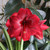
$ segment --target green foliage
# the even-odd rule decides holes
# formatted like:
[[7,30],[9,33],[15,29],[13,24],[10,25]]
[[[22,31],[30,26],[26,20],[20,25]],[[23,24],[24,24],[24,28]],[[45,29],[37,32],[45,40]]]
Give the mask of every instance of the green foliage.
[[42,0],[36,0],[35,5],[38,5],[41,1]]
[[3,28],[4,35],[6,40],[7,45],[9,50],[14,50],[12,44],[12,43],[8,34],[7,31]]
[[37,41],[35,41],[35,49],[38,50]]
[[44,44],[40,49],[41,50],[47,50],[45,49],[48,44],[48,43]]
[[0,41],[0,50],[6,50],[6,49],[2,43]]
[[27,0],[30,1],[32,0]]
[[24,5],[21,0],[9,0],[5,6],[5,10],[4,8],[5,12],[4,10],[5,15],[9,15],[7,16],[12,15],[12,13],[17,12],[18,12],[18,11],[22,6],[24,9]]
[[43,20],[43,18],[39,12],[35,9],[31,8],[29,8],[32,12],[32,13],[37,15],[40,19],[41,20]]
[[50,1],[50,0],[45,0],[45,2],[46,2]]

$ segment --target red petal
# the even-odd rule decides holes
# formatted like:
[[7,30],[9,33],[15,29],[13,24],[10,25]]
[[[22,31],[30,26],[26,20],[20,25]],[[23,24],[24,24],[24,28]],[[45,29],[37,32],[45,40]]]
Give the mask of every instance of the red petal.
[[40,31],[36,30],[36,32],[34,36],[39,39],[43,39],[43,35],[42,31]]
[[30,29],[32,33],[32,35],[35,35],[37,31],[39,34],[42,32],[42,28],[41,30],[40,25],[39,27],[38,25]]
[[47,25],[43,24],[41,26],[42,31],[43,30],[45,30],[49,28]]
[[17,12],[16,12],[11,15],[12,16],[17,16]]
[[14,36],[16,37],[20,35],[22,30],[22,28],[17,28],[19,29],[14,30]]
[[31,18],[32,13],[27,7],[26,10],[26,17],[27,17],[26,19],[27,21],[30,16]]
[[26,8],[26,11],[27,15],[32,15],[32,11],[31,13],[30,9]]
[[33,17],[35,21],[39,22],[40,19],[37,15],[33,14],[32,17]]
[[41,20],[39,24],[43,24],[48,20]]
[[17,16],[18,13],[16,12],[14,13],[10,16],[10,22],[16,21],[18,19]]
[[11,38],[15,36],[14,35],[12,32],[11,28],[8,28],[7,33],[8,31],[8,33]]
[[23,20],[26,16],[26,10],[24,8],[20,8],[19,12],[18,10],[18,15],[17,16],[20,21],[20,19]]
[[10,20],[8,19],[6,23],[6,26],[9,27],[10,25]]
[[17,14],[19,13],[16,12],[12,14],[10,18],[11,19],[16,19],[17,18]]
[[17,20],[16,21],[13,17],[11,21],[10,21],[12,25],[15,29],[21,27],[21,23],[19,22],[23,21],[24,17],[25,19],[26,14],[26,10],[22,8],[18,11],[17,18],[16,16]]
[[21,41],[21,36],[16,36],[16,40],[18,41]]
[[17,14],[16,12],[12,14],[10,18],[10,22],[12,27],[15,28],[21,27],[20,26],[20,21],[17,17],[18,12]]
[[34,29],[30,29],[31,33],[31,35],[35,35],[37,30]]
[[11,38],[13,37],[17,37],[20,33],[21,32],[21,28],[15,29],[14,29],[11,27],[12,28],[8,28],[8,32]]
[[29,19],[32,20],[32,21],[33,26],[32,24],[33,28],[35,26],[39,23],[40,19],[38,16],[33,14]]
[[34,32],[36,33],[32,33],[36,38],[41,39],[43,38],[42,28],[41,30],[40,26],[37,25],[36,27],[32,28],[33,32]]
[[16,29],[21,27],[20,21],[21,22],[20,20],[15,20],[17,21],[11,21],[11,26]]
[[24,31],[20,33],[22,34],[22,38],[24,41],[28,41],[30,39],[31,33],[29,29],[30,28],[24,28]]
[[[43,33],[42,32],[40,33],[36,33],[36,35],[34,35],[35,37],[41,40],[43,39]],[[40,34],[40,35],[39,36],[39,34]]]

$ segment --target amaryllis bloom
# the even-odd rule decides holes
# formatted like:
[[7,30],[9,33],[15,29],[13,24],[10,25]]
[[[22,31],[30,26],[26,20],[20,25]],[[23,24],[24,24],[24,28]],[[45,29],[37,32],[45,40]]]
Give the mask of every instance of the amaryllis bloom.
[[26,41],[30,39],[30,36],[34,35],[35,37],[39,39],[43,39],[43,30],[45,30],[49,27],[43,23],[47,22],[45,21],[47,20],[41,20],[40,22],[40,19],[37,15],[33,14],[32,13],[28,8],[24,9],[25,8],[19,8],[21,9],[17,12],[13,13],[10,17],[11,18],[7,20],[6,25],[8,27],[8,31],[7,29],[9,35],[10,35],[11,38],[15,37],[18,41],[21,41],[21,37],[24,41]]

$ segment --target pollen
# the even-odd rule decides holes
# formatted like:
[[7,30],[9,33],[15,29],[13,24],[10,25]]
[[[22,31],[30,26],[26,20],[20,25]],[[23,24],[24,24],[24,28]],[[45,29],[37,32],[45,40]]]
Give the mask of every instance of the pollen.
[[22,33],[27,33],[25,31]]

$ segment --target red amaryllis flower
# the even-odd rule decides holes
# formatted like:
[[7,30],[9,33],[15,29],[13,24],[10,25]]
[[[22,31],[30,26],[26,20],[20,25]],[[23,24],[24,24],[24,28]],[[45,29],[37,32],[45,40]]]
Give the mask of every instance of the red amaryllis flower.
[[17,12],[13,13],[10,17],[11,18],[7,20],[6,25],[8,27],[8,31],[7,29],[9,35],[10,35],[11,38],[14,37],[19,41],[21,41],[21,38],[25,41],[29,40],[31,35],[33,35],[37,38],[39,39],[43,39],[43,30],[45,30],[49,27],[48,26],[44,24],[46,20],[44,20],[40,21],[40,18],[34,14],[32,14],[32,13],[28,8],[24,9],[22,8]]

